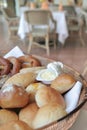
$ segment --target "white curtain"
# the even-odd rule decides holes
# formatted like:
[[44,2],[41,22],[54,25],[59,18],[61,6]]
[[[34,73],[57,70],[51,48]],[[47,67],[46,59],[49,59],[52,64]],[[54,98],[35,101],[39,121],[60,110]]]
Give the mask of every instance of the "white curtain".
[[82,5],[82,7],[87,8],[87,0],[83,0]]
[[7,0],[0,0],[0,7],[2,8],[3,7],[7,7]]
[[15,5],[16,15],[19,16],[20,16],[20,9],[19,0],[15,0],[15,3],[16,7]]

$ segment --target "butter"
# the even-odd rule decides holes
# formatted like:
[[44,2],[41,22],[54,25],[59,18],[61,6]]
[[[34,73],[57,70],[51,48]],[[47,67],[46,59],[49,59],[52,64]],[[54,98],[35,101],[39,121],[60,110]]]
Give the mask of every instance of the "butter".
[[36,78],[36,80],[41,81],[46,84],[51,84],[52,81],[61,73],[62,73],[63,64],[60,62],[51,62],[53,63],[49,63],[47,66],[47,68],[40,71],[39,72]]
[[48,69],[45,69],[41,70],[38,74],[36,78],[36,80],[41,81],[46,84],[50,84],[52,80],[54,80],[57,76],[57,74],[53,71]]
[[42,75],[40,75],[42,79],[47,80],[51,80],[55,79],[56,76],[55,73],[51,72],[53,71],[46,70],[42,73],[40,74]]

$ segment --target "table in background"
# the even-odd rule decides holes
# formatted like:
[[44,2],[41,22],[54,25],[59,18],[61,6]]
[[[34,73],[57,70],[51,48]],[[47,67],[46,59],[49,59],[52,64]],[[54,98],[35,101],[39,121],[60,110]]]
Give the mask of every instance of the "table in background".
[[[53,17],[57,24],[56,32],[58,35],[58,41],[62,44],[64,44],[66,39],[67,39],[68,35],[69,35],[68,32],[67,24],[66,20],[66,16],[64,11],[61,12],[57,11],[59,12],[52,12]],[[30,29],[31,31],[31,26],[29,26],[29,25],[26,21],[24,15],[24,13],[22,13],[20,17],[20,21],[19,25],[18,34],[22,40],[23,39],[25,38],[27,33],[29,33]],[[50,24],[51,28],[53,27],[52,24]]]

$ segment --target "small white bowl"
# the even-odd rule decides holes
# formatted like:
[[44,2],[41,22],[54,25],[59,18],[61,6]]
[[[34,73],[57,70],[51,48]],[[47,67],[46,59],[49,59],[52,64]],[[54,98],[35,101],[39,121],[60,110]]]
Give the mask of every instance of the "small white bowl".
[[53,71],[49,69],[44,69],[42,70],[41,70],[38,74],[36,78],[36,80],[41,81],[46,84],[51,84],[51,82],[59,75]]

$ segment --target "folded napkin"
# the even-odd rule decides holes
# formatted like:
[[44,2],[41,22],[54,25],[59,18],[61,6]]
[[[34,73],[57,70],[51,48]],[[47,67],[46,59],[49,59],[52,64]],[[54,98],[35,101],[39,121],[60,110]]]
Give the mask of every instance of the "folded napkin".
[[17,57],[21,56],[25,55],[24,54],[18,46],[15,47],[4,56],[4,58],[8,58],[9,56],[13,56],[17,58]]
[[71,90],[64,95],[65,100],[66,104],[66,112],[69,113],[75,109],[78,103],[79,98],[82,86],[82,83],[79,81],[77,81]]

